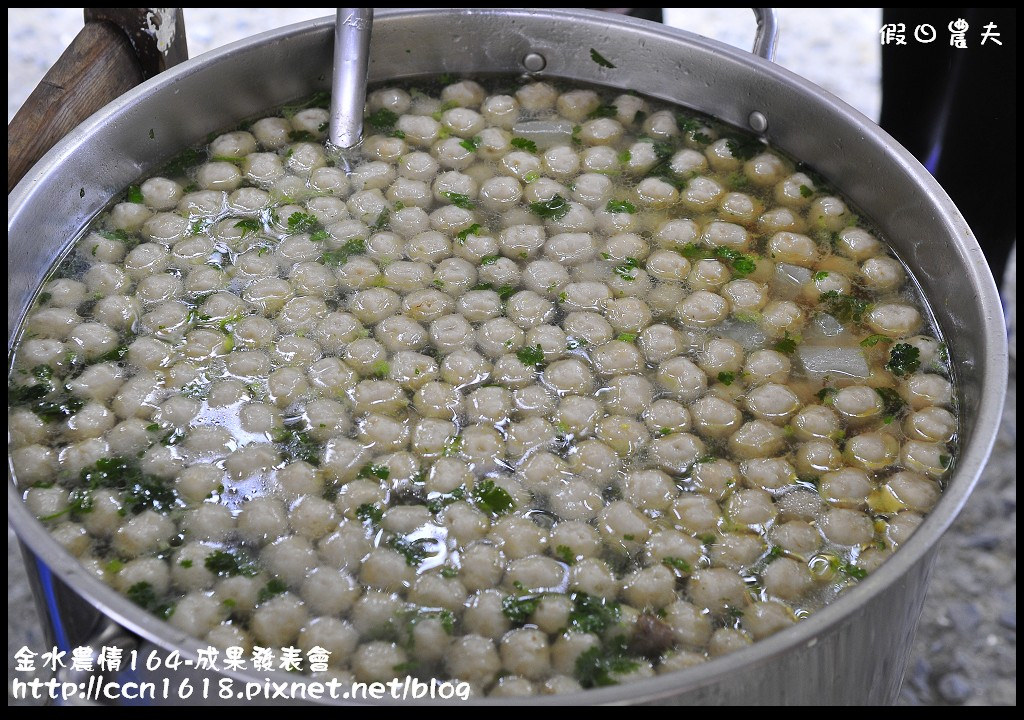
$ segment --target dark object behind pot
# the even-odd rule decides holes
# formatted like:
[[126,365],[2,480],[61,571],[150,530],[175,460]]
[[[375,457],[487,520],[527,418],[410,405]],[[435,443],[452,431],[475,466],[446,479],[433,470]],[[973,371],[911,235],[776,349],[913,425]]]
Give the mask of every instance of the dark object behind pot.
[[[904,23],[907,31],[906,45],[882,45],[882,107],[880,125],[922,162],[953,199],[974,232],[999,283],[1002,279],[1008,255],[1016,235],[1016,188],[1014,159],[1016,155],[1016,89],[1015,66],[1016,10],[1010,8],[883,8],[883,24]],[[968,22],[967,49],[953,47],[949,40],[948,24],[960,17]],[[913,29],[925,22],[937,29],[936,41],[924,44],[913,39]],[[983,26],[995,22],[1002,46],[989,41],[980,45]]]

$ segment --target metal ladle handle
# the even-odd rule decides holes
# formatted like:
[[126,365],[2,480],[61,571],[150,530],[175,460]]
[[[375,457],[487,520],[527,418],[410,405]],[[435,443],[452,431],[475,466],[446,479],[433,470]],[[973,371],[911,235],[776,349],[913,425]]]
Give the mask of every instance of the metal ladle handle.
[[774,8],[752,8],[757,22],[757,28],[752,53],[770,61],[774,60],[775,53],[778,36],[778,26],[776,14]]
[[352,148],[361,141],[362,135],[370,39],[373,20],[373,8],[338,8],[335,29],[331,108],[330,113],[330,143],[343,149]]

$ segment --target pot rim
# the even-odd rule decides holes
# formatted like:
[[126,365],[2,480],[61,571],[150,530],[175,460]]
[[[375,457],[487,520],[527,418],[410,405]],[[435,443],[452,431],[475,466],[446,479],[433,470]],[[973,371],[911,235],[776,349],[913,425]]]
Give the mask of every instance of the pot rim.
[[[532,704],[580,704],[655,701],[705,685],[804,646],[809,647],[878,594],[899,581],[914,564],[921,563],[959,513],[979,477],[994,444],[1002,410],[1008,369],[1005,331],[995,318],[985,329],[983,384],[973,436],[963,447],[939,503],[902,547],[867,578],[820,610],[791,627],[750,646],[688,669],[631,683],[561,695],[535,696],[521,701]],[[975,302],[990,308],[1001,308],[994,281],[983,255],[957,208],[924,167],[905,149],[865,116],[819,87],[773,63],[743,51],[693,33],[622,16],[577,9],[484,9],[456,8],[441,12],[522,17],[548,16],[552,22],[579,22],[621,27],[637,35],[659,37],[702,48],[760,72],[767,82],[787,84],[861,130],[868,141],[883,147],[891,160],[899,165],[931,199],[947,228],[959,228],[957,244],[974,287],[981,291]],[[48,564],[52,571],[116,623],[168,650],[179,649],[183,658],[196,659],[188,637],[165,622],[154,622],[154,617],[87,571],[51,537],[47,530],[30,514],[14,485],[9,460],[8,517],[19,538]],[[33,189],[48,173],[89,141],[91,135],[143,98],[168,91],[178,79],[205,71],[239,50],[299,35],[328,32],[335,19],[327,17],[294,24],[246,38],[193,58],[150,79],[101,109],[52,148],[12,191],[8,197],[9,229],[22,209],[32,201]],[[278,671],[262,674],[219,671],[240,681],[296,681],[295,675]],[[439,9],[387,9],[378,11],[377,19],[435,14]],[[18,328],[9,327],[9,362]],[[473,703],[506,704],[499,699],[477,698]],[[540,77],[558,77],[540,72]]]

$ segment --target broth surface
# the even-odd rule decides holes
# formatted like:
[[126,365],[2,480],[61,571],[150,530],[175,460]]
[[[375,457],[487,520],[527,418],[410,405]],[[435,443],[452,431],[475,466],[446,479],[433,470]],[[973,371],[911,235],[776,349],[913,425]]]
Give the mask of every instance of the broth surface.
[[935,503],[954,457],[957,425],[944,347],[914,281],[880,238],[817,175],[750,136],[677,107],[627,94],[514,79],[442,81],[432,87],[387,86],[368,95],[366,137],[351,173],[324,146],[328,116],[322,96],[214,137],[129,191],[91,226],[43,286],[16,350],[9,388],[9,448],[15,476],[30,508],[90,571],[204,645],[327,650],[328,668],[313,673],[366,682],[408,675],[466,680],[477,692],[497,696],[568,692],[686,668],[768,636],[808,616],[878,567],[914,530]]

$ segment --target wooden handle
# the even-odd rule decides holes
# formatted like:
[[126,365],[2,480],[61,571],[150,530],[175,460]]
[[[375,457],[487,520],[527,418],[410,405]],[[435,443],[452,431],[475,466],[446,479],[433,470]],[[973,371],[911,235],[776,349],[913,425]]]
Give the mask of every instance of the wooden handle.
[[9,192],[32,166],[58,141],[97,110],[143,81],[143,73],[134,50],[123,33],[113,25],[103,22],[91,22],[86,25],[35,89],[8,126],[8,188]]

